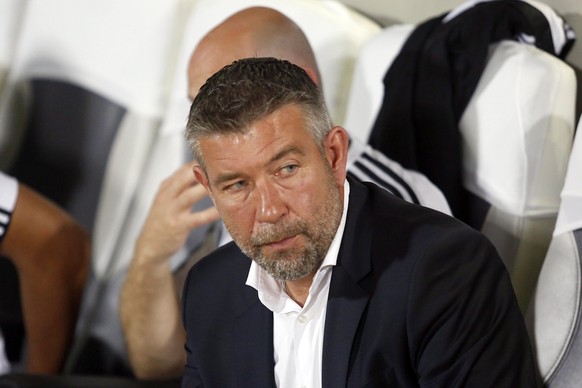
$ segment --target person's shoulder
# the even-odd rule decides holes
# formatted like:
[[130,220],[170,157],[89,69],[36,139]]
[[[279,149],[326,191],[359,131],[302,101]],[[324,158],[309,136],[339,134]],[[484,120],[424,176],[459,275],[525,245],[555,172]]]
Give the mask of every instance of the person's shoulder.
[[395,217],[400,218],[405,216],[409,219],[413,220],[418,217],[423,218],[433,218],[442,222],[459,222],[451,216],[440,211],[404,200],[396,196],[374,183],[370,182],[356,182],[351,184],[357,191],[362,189],[357,187],[362,184],[367,192],[368,200],[377,215],[387,217]]
[[200,285],[233,282],[233,284],[244,284],[250,267],[251,261],[248,257],[243,254],[235,243],[231,242],[219,247],[196,263],[189,271],[188,276],[188,284],[193,284]]
[[232,241],[219,247],[203,258],[192,267],[191,271],[202,272],[206,274],[214,272],[223,272],[226,270],[234,270],[235,272],[239,270],[244,270],[248,271],[250,264],[250,259],[244,255],[235,243]]
[[426,273],[418,268],[428,268],[433,271],[446,265],[450,269],[450,273],[461,273],[485,266],[492,271],[502,271],[503,264],[494,246],[484,234],[451,216],[435,210],[407,202],[384,192],[370,184],[364,184],[369,187],[368,218],[372,235],[371,240],[373,256],[378,268],[384,268],[386,264],[394,262],[387,257],[398,258],[399,264],[410,270],[417,268],[417,274]]
[[376,232],[385,237],[389,234],[401,239],[404,235],[408,239],[418,236],[421,240],[429,237],[436,239],[452,236],[456,238],[469,238],[479,240],[487,240],[481,233],[458,219],[434,209],[411,203],[401,199],[387,192],[373,183],[362,182],[368,192],[366,201],[370,207],[369,213]]

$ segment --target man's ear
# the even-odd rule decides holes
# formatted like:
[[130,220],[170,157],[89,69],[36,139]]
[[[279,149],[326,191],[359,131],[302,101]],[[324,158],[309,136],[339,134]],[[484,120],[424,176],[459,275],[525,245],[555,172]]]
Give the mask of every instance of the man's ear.
[[214,200],[213,195],[210,186],[209,182],[208,177],[204,169],[198,164],[194,164],[192,168],[193,173],[195,178],[198,182],[204,186],[210,197],[214,202]]
[[346,177],[346,172],[348,149],[349,141],[349,137],[345,129],[339,126],[335,126],[327,133],[325,141],[325,154],[336,179],[336,181],[341,187]]

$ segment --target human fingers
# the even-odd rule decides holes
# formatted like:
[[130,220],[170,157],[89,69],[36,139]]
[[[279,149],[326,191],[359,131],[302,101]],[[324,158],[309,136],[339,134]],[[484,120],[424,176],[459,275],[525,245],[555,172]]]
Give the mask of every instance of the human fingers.
[[195,178],[191,168],[191,163],[186,163],[177,169],[160,184],[160,189],[159,191],[165,195],[172,197],[176,197],[180,195],[183,191],[189,188],[194,186],[198,186],[198,182]]
[[219,214],[216,208],[213,206],[204,210],[191,213],[188,218],[188,223],[190,228],[194,228],[202,226],[215,221],[219,219]]
[[178,198],[179,206],[184,209],[185,208],[189,208],[193,206],[203,199],[207,197],[208,195],[207,191],[206,191],[205,187],[200,184],[196,184],[195,186],[188,187],[180,194]]

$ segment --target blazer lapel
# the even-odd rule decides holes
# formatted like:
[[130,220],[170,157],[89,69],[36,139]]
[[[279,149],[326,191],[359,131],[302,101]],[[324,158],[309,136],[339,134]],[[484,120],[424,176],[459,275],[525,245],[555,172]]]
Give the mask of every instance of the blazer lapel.
[[[335,281],[334,289],[338,291],[341,287],[341,292],[334,292],[333,296],[331,288],[327,309],[323,349],[322,372],[322,379],[323,387],[346,387],[350,364],[350,357],[353,344],[360,320],[369,300],[369,294],[356,284],[340,266],[334,269],[332,286]],[[347,373],[338,373],[345,370]]]
[[240,387],[275,387],[274,366],[273,327],[273,319],[272,312],[265,307],[258,299],[255,291],[246,286],[250,295],[247,299],[251,298],[254,300],[248,310],[236,319],[234,323],[234,327],[235,369],[237,378],[237,385]]
[[[324,335],[322,369],[322,381],[323,387],[343,387],[347,385],[352,349],[360,321],[370,298],[370,293],[357,283],[371,272],[370,254],[372,233],[370,220],[364,217],[367,192],[363,186],[350,180],[350,200],[344,233],[336,267],[334,266],[330,287],[327,309]],[[337,373],[344,370],[346,373]]]

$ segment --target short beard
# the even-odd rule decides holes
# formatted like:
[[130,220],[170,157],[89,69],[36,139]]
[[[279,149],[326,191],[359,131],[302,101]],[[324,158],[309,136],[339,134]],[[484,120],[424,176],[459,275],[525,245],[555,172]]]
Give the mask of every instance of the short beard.
[[[320,266],[329,247],[326,241],[333,239],[333,234],[329,240],[329,236],[320,236],[322,239],[315,239],[311,230],[305,221],[296,221],[298,222],[278,225],[270,225],[259,232],[251,238],[251,245],[242,249],[244,253],[255,261],[267,272],[277,279],[285,281],[301,279],[316,271]],[[282,240],[289,237],[297,236],[301,235],[307,239],[308,243],[301,249],[296,248],[277,252],[270,255],[266,255],[262,247],[262,245]]]
[[[327,182],[330,192],[325,202],[320,204],[311,218],[313,222],[309,223],[308,220],[282,221],[276,224],[265,225],[261,230],[256,231],[252,237],[246,241],[242,239],[236,229],[227,227],[231,235],[244,254],[253,260],[272,276],[278,280],[287,281],[298,280],[316,272],[321,265],[334,238],[342,216],[342,201],[330,168]],[[294,236],[302,236],[307,240],[304,247],[280,251],[276,253],[268,255],[263,251],[263,245]]]

